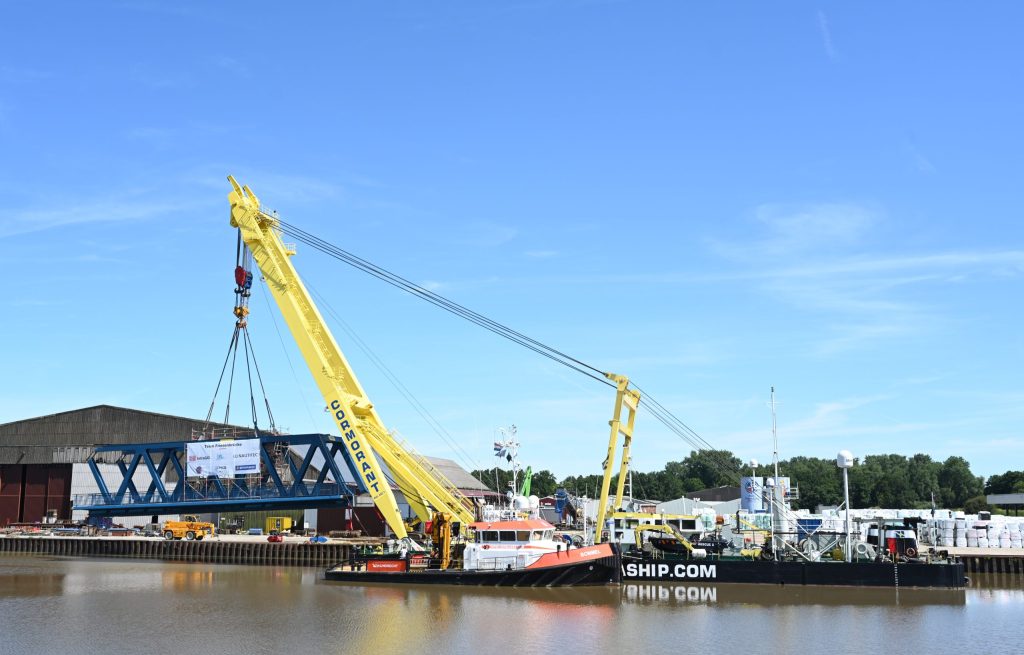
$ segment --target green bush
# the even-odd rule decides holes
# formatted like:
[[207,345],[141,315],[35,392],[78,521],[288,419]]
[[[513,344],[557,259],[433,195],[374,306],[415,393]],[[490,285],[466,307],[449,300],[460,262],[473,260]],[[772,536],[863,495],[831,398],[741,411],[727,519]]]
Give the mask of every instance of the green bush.
[[968,499],[964,505],[964,512],[968,514],[976,514],[981,511],[991,511],[990,507],[985,496],[976,496]]

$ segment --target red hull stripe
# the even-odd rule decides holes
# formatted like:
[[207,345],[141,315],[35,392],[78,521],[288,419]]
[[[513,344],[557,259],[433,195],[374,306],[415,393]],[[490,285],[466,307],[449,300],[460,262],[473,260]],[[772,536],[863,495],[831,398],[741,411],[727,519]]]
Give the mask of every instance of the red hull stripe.
[[598,545],[572,549],[554,553],[545,554],[527,568],[532,569],[545,568],[573,563],[583,562],[613,556],[613,552],[609,544],[598,544]]

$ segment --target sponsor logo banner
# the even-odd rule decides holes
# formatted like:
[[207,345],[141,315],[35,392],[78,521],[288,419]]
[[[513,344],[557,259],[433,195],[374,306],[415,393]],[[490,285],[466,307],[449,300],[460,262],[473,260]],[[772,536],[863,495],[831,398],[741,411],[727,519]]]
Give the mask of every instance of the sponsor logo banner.
[[230,478],[241,474],[258,473],[260,464],[260,439],[239,439],[233,440],[186,442],[186,477],[209,477]]

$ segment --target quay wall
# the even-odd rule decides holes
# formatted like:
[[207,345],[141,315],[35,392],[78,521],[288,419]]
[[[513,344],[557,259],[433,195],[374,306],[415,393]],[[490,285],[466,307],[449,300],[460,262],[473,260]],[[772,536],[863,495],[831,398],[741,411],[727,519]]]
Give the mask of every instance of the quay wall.
[[995,557],[975,556],[971,555],[969,556],[960,556],[965,565],[965,571],[968,575],[972,573],[994,573],[1016,575],[1020,576],[1024,574],[1024,557]]
[[[120,538],[47,537],[0,537],[0,555],[42,555],[76,557],[103,557],[149,559],[173,561],[254,565],[297,566],[325,568],[348,560],[355,546],[349,543],[282,543],[208,540],[196,541]],[[1024,552],[991,554],[972,552],[950,553],[965,562],[965,573],[993,573],[1024,576]]]
[[964,547],[950,547],[948,548],[931,548],[932,552],[955,557],[963,561],[965,565],[965,572],[969,575],[973,573],[994,573],[1024,576],[1024,549],[1016,548],[986,548]]
[[352,548],[352,544],[328,543],[323,544],[252,542],[207,540],[199,541],[172,541],[152,539],[105,539],[70,537],[0,537],[0,555],[45,555],[75,557],[104,557],[150,559],[192,562],[256,565],[327,567],[348,559]]

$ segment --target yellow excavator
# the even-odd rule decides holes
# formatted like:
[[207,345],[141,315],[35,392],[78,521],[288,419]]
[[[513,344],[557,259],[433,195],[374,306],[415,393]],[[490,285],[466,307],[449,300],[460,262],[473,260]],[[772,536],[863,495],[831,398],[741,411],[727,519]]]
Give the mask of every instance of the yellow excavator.
[[738,511],[736,515],[737,525],[737,530],[762,535],[762,546],[756,546],[752,543],[750,548],[743,548],[740,552],[741,556],[753,559],[762,558],[771,559],[771,544],[772,532],[762,528],[740,517]]
[[635,527],[635,538],[637,547],[641,547],[643,542],[643,532],[656,532],[666,534],[670,536],[677,542],[682,545],[692,558],[699,559],[704,559],[707,555],[707,550],[700,548],[696,548],[684,535],[671,525],[657,524],[648,524]]
[[451,564],[451,557],[453,530],[453,520],[450,514],[442,512],[436,512],[431,525],[431,535],[434,551],[432,554],[439,560],[439,569],[448,569]]

